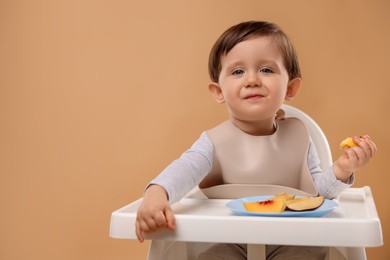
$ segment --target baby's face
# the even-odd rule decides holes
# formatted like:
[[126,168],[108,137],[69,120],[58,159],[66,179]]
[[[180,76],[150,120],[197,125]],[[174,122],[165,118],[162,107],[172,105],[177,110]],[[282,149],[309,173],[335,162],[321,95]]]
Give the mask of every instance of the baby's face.
[[224,100],[227,104],[230,115],[233,120],[252,122],[263,120],[274,120],[275,114],[284,102],[289,81],[289,77],[283,62],[283,56],[271,37],[258,37],[238,43],[230,52],[221,57],[221,62],[222,68],[220,73],[218,85],[220,86]]

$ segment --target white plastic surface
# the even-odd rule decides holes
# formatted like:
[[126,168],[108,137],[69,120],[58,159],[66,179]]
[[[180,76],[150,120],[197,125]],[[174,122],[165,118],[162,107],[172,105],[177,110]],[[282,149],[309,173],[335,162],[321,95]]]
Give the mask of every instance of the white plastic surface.
[[[328,215],[318,218],[295,218],[235,216],[225,205],[228,200],[220,200],[196,198],[186,198],[173,205],[176,221],[176,231],[174,232],[164,229],[152,234],[146,235],[145,238],[149,240],[188,241],[227,243],[267,244],[300,245],[350,247],[375,247],[383,245],[383,241],[380,221],[378,217],[371,191],[369,187],[351,188],[342,193],[338,199],[340,206]],[[136,239],[135,228],[136,211],[141,201],[141,199],[113,212],[111,218],[110,234],[111,238],[128,239]]]
[[283,103],[282,108],[285,112],[285,117],[295,117],[300,119],[306,126],[309,132],[311,138],[313,142],[318,154],[321,161],[320,165],[321,169],[326,170],[332,163],[332,156],[330,147],[326,137],[324,133],[320,127],[311,117],[301,110],[292,106],[287,105]]

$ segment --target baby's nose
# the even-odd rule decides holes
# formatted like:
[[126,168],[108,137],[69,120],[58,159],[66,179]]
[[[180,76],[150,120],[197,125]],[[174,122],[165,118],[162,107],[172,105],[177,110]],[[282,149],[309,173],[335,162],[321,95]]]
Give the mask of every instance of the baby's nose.
[[260,86],[261,84],[261,80],[257,73],[247,73],[247,79],[246,86],[249,87],[253,87]]

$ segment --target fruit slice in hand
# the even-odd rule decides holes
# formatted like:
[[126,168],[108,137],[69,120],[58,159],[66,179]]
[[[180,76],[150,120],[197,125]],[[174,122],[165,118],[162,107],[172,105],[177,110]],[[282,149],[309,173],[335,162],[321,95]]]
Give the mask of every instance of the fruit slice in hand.
[[250,212],[275,213],[280,213],[284,211],[286,207],[286,203],[284,199],[267,199],[269,200],[255,202],[243,203],[246,210]]
[[357,146],[357,145],[353,140],[351,137],[349,137],[345,139],[340,143],[340,149],[344,149],[346,147],[350,147]]
[[323,204],[324,200],[324,197],[320,196],[316,197],[304,197],[295,199],[287,202],[287,206],[286,204],[287,209],[294,211],[300,211],[313,210],[319,207]]

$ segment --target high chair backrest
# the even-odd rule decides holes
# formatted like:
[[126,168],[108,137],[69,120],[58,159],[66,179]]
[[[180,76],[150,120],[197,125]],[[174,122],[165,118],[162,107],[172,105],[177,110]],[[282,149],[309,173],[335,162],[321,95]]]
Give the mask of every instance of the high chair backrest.
[[285,117],[295,117],[299,119],[304,122],[304,123],[308,129],[312,142],[314,145],[321,161],[320,166],[322,170],[326,170],[332,163],[332,157],[330,147],[327,139],[324,133],[317,123],[307,114],[301,110],[295,107],[284,104],[282,107],[285,113]]

